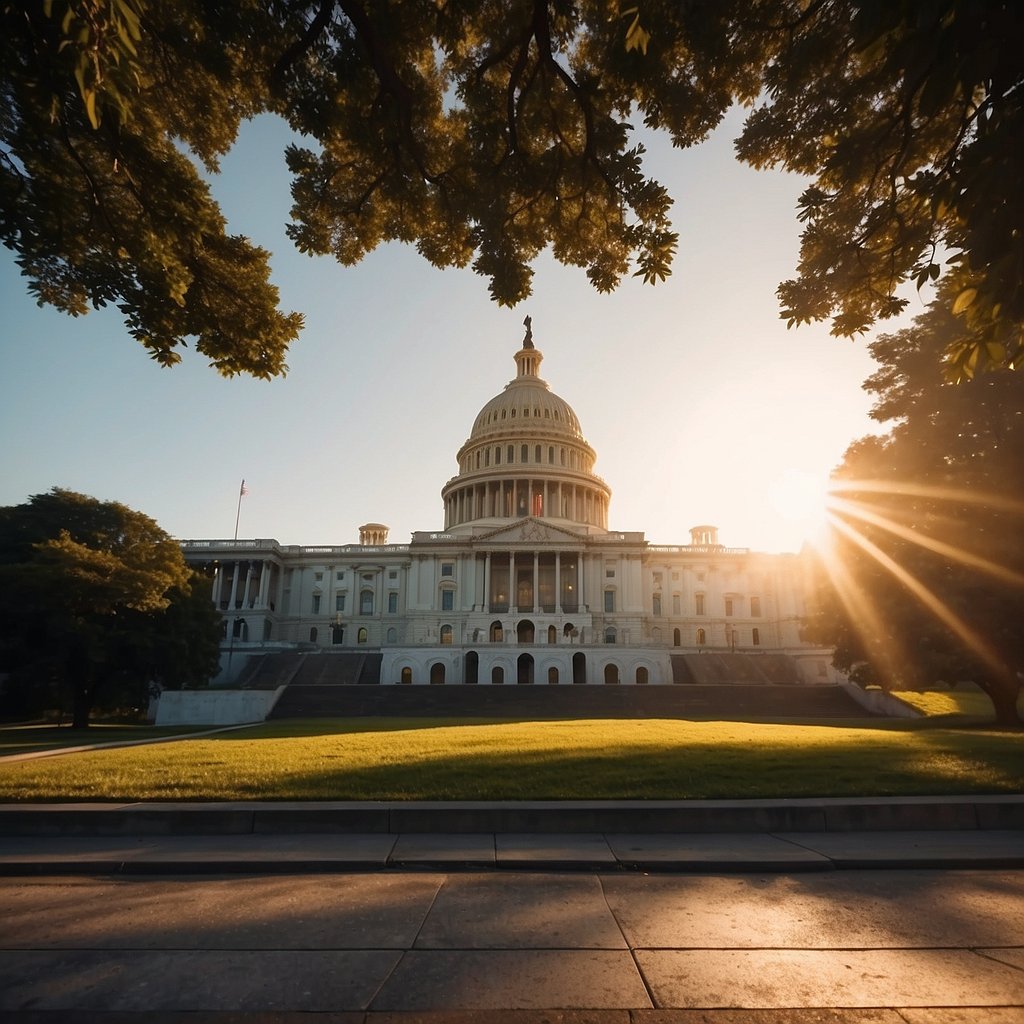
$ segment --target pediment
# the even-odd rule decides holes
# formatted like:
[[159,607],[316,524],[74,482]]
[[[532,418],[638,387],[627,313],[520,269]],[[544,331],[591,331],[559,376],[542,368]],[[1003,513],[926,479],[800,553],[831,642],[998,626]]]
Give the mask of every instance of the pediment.
[[586,535],[550,523],[534,517],[527,517],[510,524],[501,526],[490,532],[478,535],[473,540],[474,545],[499,543],[540,545],[549,544],[563,544],[570,542],[577,545],[587,539]]

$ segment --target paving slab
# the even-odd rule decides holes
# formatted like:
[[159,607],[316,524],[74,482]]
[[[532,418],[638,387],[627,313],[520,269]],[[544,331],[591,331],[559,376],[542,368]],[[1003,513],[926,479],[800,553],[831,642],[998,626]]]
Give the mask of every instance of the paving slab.
[[464,833],[459,834],[404,834],[399,836],[390,857],[390,863],[395,866],[495,867],[495,843],[493,833]]
[[625,949],[627,944],[607,904],[599,880],[594,876],[574,874],[523,874],[502,872],[497,874],[451,875],[445,881],[415,942],[416,949],[455,949],[586,948]]
[[495,834],[496,858],[498,866],[515,868],[542,867],[546,869],[595,869],[615,867],[618,863],[605,837],[599,834],[553,833],[529,834],[500,834]]
[[55,885],[35,879],[0,885],[0,949],[203,949],[254,950],[297,949],[405,949],[411,947],[445,878],[441,875],[424,873],[364,873],[347,875],[152,879],[133,877],[109,879],[60,881]]
[[636,958],[657,1006],[745,1008],[842,1006],[849,1007],[964,1005],[973,1006],[997,1006],[1019,1004],[1024,994],[1024,978],[1019,971],[969,951],[942,949],[800,950],[636,950]]
[[604,875],[601,880],[608,904],[631,948],[788,948],[1007,947],[1024,946],[1024,877],[1021,872],[863,871],[806,874],[767,874],[730,876]]
[[641,1009],[632,1011],[631,1024],[908,1024],[902,1015],[894,1009],[882,1008],[839,1008],[731,1009],[694,1010],[673,1008],[661,1009]]
[[736,834],[657,834],[607,835],[608,844],[618,861],[627,867],[645,870],[707,872],[757,870],[787,871],[808,870],[829,870],[834,866],[826,856],[780,837],[760,833]]
[[301,835],[236,835],[198,836],[194,835],[144,836],[33,836],[0,838],[0,872],[9,874],[81,873],[86,870],[110,872],[183,872],[312,871],[386,867],[397,837],[383,832],[379,834]]
[[967,1007],[940,1007],[936,1008],[901,1008],[901,1015],[906,1024],[1024,1024],[1024,1007]]
[[329,1011],[365,1008],[402,956],[398,951],[306,951],[91,950],[9,951],[0,959],[0,1011],[28,1009],[115,1011],[216,1011],[265,1012],[278,1010]]
[[828,858],[836,867],[851,868],[897,866],[940,867],[1024,867],[1024,831],[1004,830],[919,831],[897,831],[862,832],[782,833],[779,838]]
[[627,1008],[652,1005],[629,951],[597,950],[534,949],[504,950],[415,950],[406,954],[373,1001],[373,1009],[391,1010],[504,1009],[583,1008]]

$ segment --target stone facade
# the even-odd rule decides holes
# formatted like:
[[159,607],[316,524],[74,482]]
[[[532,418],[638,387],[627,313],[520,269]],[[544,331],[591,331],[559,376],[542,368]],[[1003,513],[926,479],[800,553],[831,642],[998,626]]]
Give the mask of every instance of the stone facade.
[[672,655],[702,653],[786,654],[805,683],[835,683],[829,652],[800,642],[799,631],[809,570],[801,556],[764,554],[721,545],[714,526],[693,527],[688,545],[648,545],[642,533],[607,529],[611,489],[594,472],[595,454],[585,440],[575,413],[538,375],[542,354],[529,343],[515,354],[517,376],[482,409],[457,456],[458,473],[443,486],[444,530],[414,533],[408,544],[387,543],[387,527],[377,522],[359,527],[360,543],[325,547],[285,546],[273,540],[195,540],[182,543],[187,559],[213,575],[213,599],[226,616],[225,647],[220,682],[231,683],[252,654],[293,650],[381,654],[381,683],[664,683],[673,681]]

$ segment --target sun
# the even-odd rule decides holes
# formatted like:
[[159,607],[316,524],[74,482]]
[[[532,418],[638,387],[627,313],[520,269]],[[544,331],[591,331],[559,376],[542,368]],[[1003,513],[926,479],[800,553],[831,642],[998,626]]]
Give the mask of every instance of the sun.
[[782,521],[795,533],[799,533],[802,540],[815,544],[819,543],[825,531],[828,493],[828,481],[826,477],[817,475],[805,470],[788,469],[770,485],[769,496],[771,504]]

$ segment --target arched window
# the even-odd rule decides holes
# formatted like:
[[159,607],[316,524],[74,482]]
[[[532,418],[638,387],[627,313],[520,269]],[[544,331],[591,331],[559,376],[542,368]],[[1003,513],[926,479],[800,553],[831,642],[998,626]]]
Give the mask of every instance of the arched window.
[[635,681],[637,685],[644,685],[648,684],[649,678],[648,668],[641,666],[636,669]]
[[445,682],[445,665],[441,662],[436,662],[431,666],[430,673],[430,685],[443,685]]
[[387,643],[392,644],[396,642],[397,638],[397,633],[395,627],[391,627],[387,630],[386,639]]
[[618,667],[614,664],[609,664],[605,666],[604,673],[604,681],[606,685],[615,685],[619,683],[619,672]]
[[706,634],[704,628],[698,628],[696,632],[696,644],[699,646],[704,646],[706,643]]
[[309,637],[310,642],[314,643],[317,641],[318,631],[316,626],[310,628]]
[[548,685],[557,685],[559,682],[559,675],[558,668],[554,666],[548,668]]
[[607,627],[604,634],[604,642],[607,644],[614,644],[616,641],[616,629],[613,627]]
[[357,638],[357,644],[366,644],[368,640],[368,635],[367,631],[365,627],[361,627],[358,631]]
[[451,625],[446,624],[441,626],[440,633],[440,643],[443,645],[451,645],[453,638],[453,631]]
[[548,464],[554,464],[555,458],[555,450],[553,446],[549,446],[548,451]]
[[344,645],[344,627],[335,624],[332,628],[332,644],[339,645]]
[[401,669],[400,680],[401,684],[405,684],[407,685],[412,683],[412,670],[410,666],[406,666]]
[[527,463],[529,460],[529,447],[526,443],[521,446],[521,457],[520,461],[523,463]]
[[677,628],[673,630],[673,646],[678,647],[681,645],[681,630]]
[[753,628],[752,633],[752,644],[756,646],[760,645],[760,637],[759,628]]
[[500,621],[495,620],[491,624],[489,632],[491,642],[502,642],[503,638],[503,629]]
[[504,669],[500,666],[495,666],[492,668],[491,681],[492,685],[502,685],[504,682]]
[[547,640],[548,644],[557,644],[557,628],[553,625],[548,626]]

